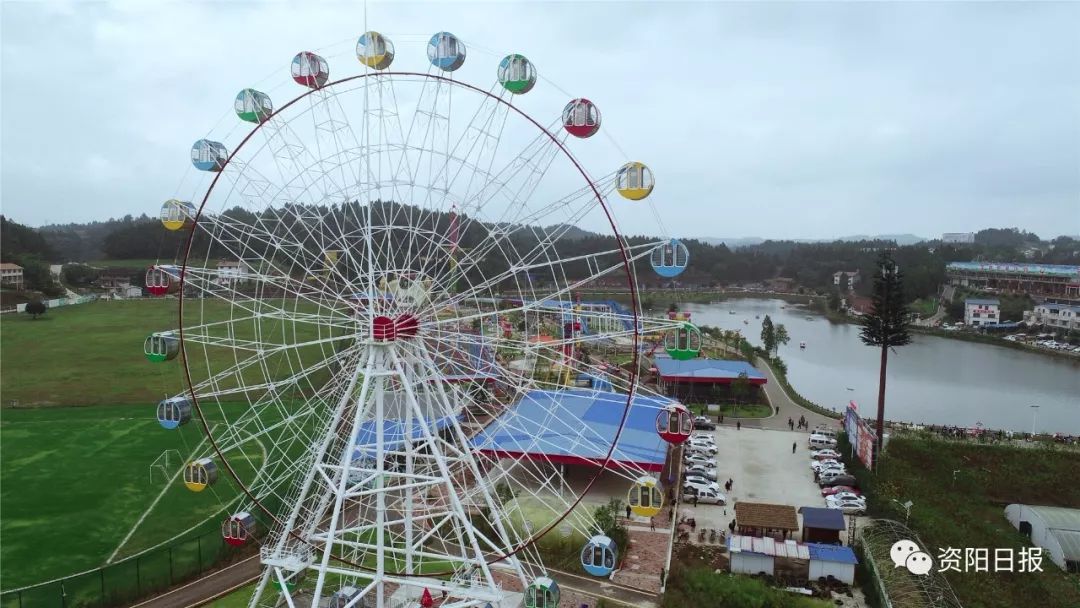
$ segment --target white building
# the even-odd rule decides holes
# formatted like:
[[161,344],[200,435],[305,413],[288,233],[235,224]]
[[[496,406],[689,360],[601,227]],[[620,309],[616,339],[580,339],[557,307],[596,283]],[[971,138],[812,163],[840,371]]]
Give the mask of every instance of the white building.
[[966,244],[974,244],[975,234],[971,232],[966,233],[943,233],[941,239],[943,243]]
[[240,280],[241,276],[241,263],[238,261],[223,260],[218,262],[216,267],[217,273],[217,284],[228,287]]
[[1043,548],[1045,557],[1062,569],[1071,573],[1080,573],[1080,510],[1060,507],[1036,506],[1016,504],[1006,506],[1005,515],[1009,522],[1023,534],[1031,539],[1033,544]]
[[1076,306],[1046,303],[1037,305],[1032,311],[1024,311],[1024,321],[1030,324],[1038,324],[1053,328],[1069,330],[1080,330],[1080,306]]
[[995,324],[1000,322],[1000,301],[996,299],[973,299],[965,299],[964,314],[964,321],[966,325],[976,327],[991,324]]
[[834,284],[838,289],[852,291],[855,289],[855,285],[860,281],[860,274],[858,270],[853,271],[836,271],[833,276]]
[[0,284],[8,285],[18,290],[23,289],[24,280],[23,275],[23,268],[13,263],[0,263]]

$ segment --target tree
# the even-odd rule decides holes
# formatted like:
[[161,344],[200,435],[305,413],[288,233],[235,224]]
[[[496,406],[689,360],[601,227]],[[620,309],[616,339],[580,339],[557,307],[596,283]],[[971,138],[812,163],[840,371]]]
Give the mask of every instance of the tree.
[[770,353],[774,351],[776,347],[776,332],[775,327],[769,315],[766,315],[762,321],[761,340],[766,352]]
[[731,390],[735,400],[735,408],[733,408],[733,415],[737,415],[737,406],[742,399],[750,393],[750,385],[747,373],[745,372],[740,372],[738,376],[731,384]]
[[775,327],[775,333],[774,356],[777,354],[779,345],[787,345],[790,341],[790,337],[784,325],[778,323]]
[[46,313],[47,307],[45,303],[39,300],[35,300],[26,304],[25,312],[32,315],[32,320],[36,320],[38,316]]
[[884,250],[878,258],[878,267],[875,273],[872,296],[872,306],[870,312],[862,317],[861,322],[862,328],[860,336],[864,344],[880,348],[880,363],[877,420],[877,449],[879,454],[883,446],[886,375],[889,349],[909,344],[911,339],[907,329],[908,310],[903,285],[903,276],[889,252]]

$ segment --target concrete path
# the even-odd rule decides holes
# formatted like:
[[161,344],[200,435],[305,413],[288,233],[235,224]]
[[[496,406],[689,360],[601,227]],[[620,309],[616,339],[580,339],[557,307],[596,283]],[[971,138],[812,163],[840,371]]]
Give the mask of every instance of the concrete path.
[[[755,367],[767,377],[767,381],[764,387],[764,391],[775,412],[776,407],[780,408],[779,413],[767,418],[759,419],[760,424],[754,426],[760,428],[778,430],[790,430],[787,423],[789,417],[797,422],[803,415],[811,429],[819,425],[825,425],[836,428],[840,419],[830,418],[805,408],[794,401],[787,393],[776,378],[771,369],[765,362],[760,360],[755,360]],[[743,426],[748,425],[743,420]]]
[[548,573],[558,584],[560,588],[597,598],[602,598],[605,602],[617,605],[638,608],[653,608],[659,605],[658,597],[653,594],[613,583],[605,578],[597,578],[587,577],[549,568]]

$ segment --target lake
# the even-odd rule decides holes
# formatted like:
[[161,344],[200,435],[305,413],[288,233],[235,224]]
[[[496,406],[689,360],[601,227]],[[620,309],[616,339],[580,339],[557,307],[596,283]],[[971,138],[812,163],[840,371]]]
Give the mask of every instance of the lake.
[[[1037,431],[1080,434],[1080,361],[1048,356],[1002,347],[913,333],[913,344],[896,349],[889,357],[885,415],[888,420],[973,427],[980,422],[987,428],[1030,432],[1034,420]],[[740,330],[754,345],[760,345],[761,320],[767,313],[774,323],[783,323],[789,332],[791,343],[780,347],[779,354],[787,364],[789,382],[804,397],[823,406],[840,410],[854,399],[866,417],[876,411],[880,350],[861,344],[858,325],[831,322],[825,317],[781,300],[733,299],[716,304],[681,304],[697,325],[715,326],[730,330]]]

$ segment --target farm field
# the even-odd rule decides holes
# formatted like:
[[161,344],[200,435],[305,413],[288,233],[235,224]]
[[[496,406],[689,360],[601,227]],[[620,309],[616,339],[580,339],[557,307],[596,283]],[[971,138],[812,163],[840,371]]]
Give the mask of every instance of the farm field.
[[[904,514],[893,501],[913,501],[909,524],[932,549],[935,557],[943,547],[976,547],[1021,549],[1031,542],[1009,524],[1004,515],[1005,505],[1012,503],[1072,507],[1080,507],[1080,489],[1075,482],[1079,455],[1075,451],[957,443],[904,437],[892,440],[878,474],[869,485],[871,513],[903,521]],[[1080,590],[1073,575],[1067,574],[1045,559],[1042,573],[946,573],[947,578],[964,606],[1018,606],[1023,605],[1080,606]]]
[[[212,530],[234,504],[238,494],[227,474],[203,493],[190,493],[177,478],[168,483],[160,470],[150,482],[150,464],[166,450],[175,450],[184,461],[194,452],[205,453],[207,448],[198,425],[188,425],[172,432],[161,428],[154,419],[152,407],[96,406],[5,410],[0,425],[0,473],[4,481],[0,493],[0,509],[5,514],[0,525],[0,558],[5,566],[0,574],[0,589],[9,589],[79,572],[102,565],[117,549],[116,560],[163,542],[205,521]],[[261,454],[251,454],[251,459],[235,458],[234,462],[242,476],[250,476],[261,462]],[[160,495],[158,502],[126,543],[121,542]],[[174,455],[170,467],[178,468],[181,463]],[[63,552],[44,549],[63,547]]]

